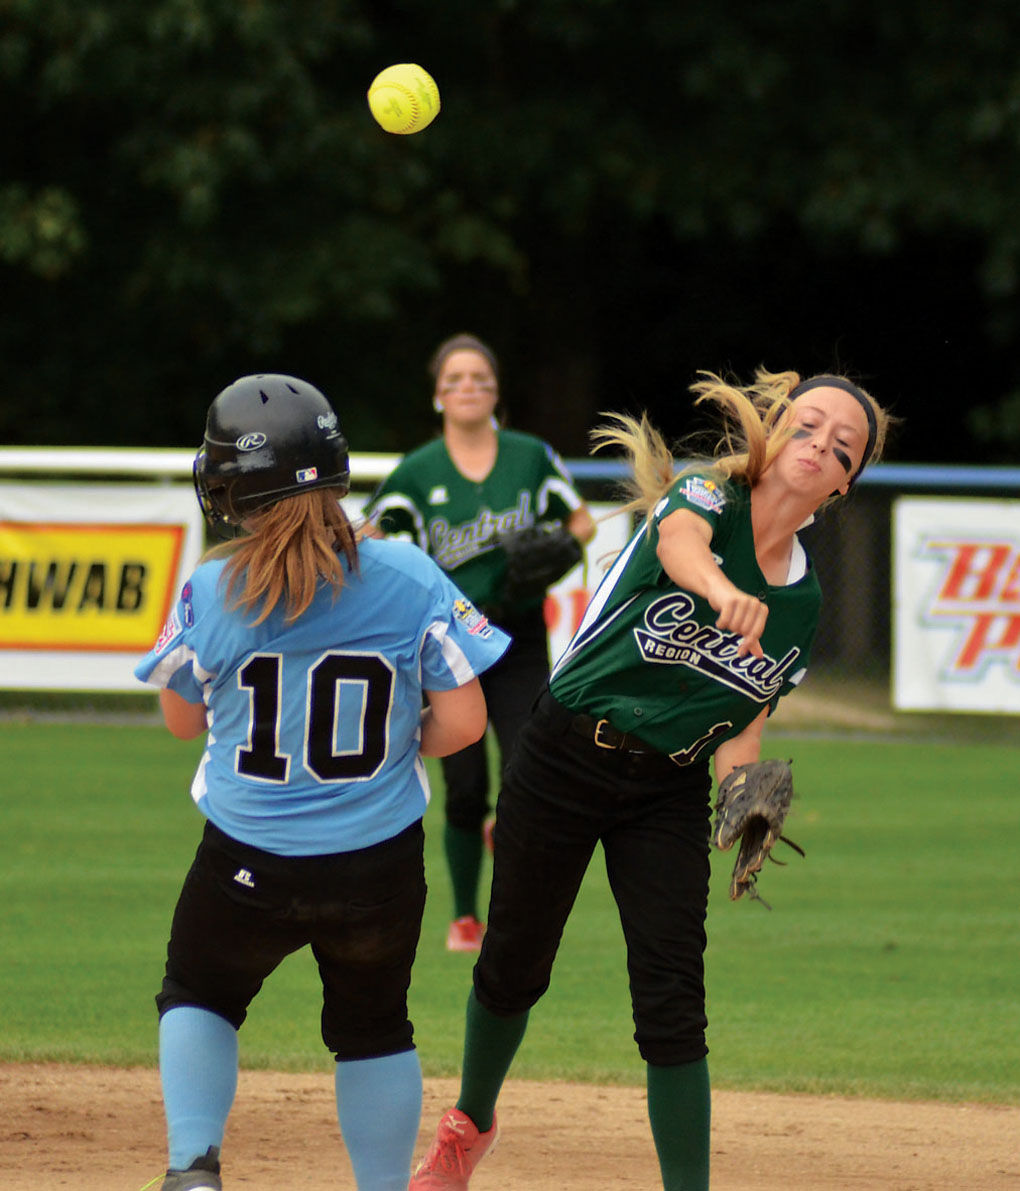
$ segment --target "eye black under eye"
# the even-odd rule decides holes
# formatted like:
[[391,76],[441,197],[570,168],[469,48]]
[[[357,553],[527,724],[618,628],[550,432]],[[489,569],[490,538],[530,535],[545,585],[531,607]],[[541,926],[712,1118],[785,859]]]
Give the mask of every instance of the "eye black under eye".
[[794,439],[801,439],[810,437],[811,433],[811,430],[807,428],[799,428],[794,430],[791,436]]
[[852,469],[851,461],[847,453],[838,447],[834,447],[832,452],[834,456],[848,474]]

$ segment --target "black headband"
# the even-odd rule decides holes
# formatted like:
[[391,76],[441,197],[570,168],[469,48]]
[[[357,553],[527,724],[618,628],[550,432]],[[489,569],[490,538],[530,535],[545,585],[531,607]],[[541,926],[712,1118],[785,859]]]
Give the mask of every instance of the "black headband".
[[802,381],[792,389],[787,398],[792,402],[807,391],[822,387],[830,387],[839,389],[854,397],[865,413],[868,424],[868,434],[867,441],[860,465],[852,478],[851,482],[861,473],[870,459],[875,447],[877,436],[877,420],[873,404],[859,387],[844,377],[826,374],[821,374]]

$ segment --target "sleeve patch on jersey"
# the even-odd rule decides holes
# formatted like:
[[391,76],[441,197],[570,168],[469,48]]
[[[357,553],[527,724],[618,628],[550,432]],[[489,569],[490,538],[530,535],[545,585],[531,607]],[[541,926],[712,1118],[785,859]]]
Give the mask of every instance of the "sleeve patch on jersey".
[[723,491],[717,483],[713,480],[695,476],[685,478],[683,489],[683,496],[690,503],[698,507],[714,513],[721,512],[726,503]]
[[154,652],[159,653],[168,645],[171,640],[181,632],[181,625],[177,615],[176,607],[171,611],[158,637],[154,646]]
[[453,608],[453,614],[456,619],[461,622],[470,635],[486,639],[492,635],[492,629],[485,615],[481,612],[469,601],[465,598],[461,598],[454,601]]
[[192,584],[189,580],[182,589],[181,598],[183,619],[186,627],[194,627],[193,592]]

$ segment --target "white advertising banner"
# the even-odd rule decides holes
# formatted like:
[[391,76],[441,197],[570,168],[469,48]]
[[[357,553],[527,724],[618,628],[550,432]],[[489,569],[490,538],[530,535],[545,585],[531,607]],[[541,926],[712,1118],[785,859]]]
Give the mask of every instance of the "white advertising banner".
[[133,676],[133,666],[156,639],[181,586],[196,565],[203,547],[203,522],[191,484],[31,483],[0,483],[0,687],[12,689],[147,691]]
[[959,498],[899,498],[894,508],[893,702],[899,709],[1002,713],[1020,713],[1020,501]]
[[586,565],[577,567],[566,575],[549,591],[545,607],[546,622],[549,628],[550,656],[553,663],[564,650],[580,623],[585,608],[615,557],[624,548],[632,533],[631,515],[620,513],[618,505],[591,503],[587,506],[597,525],[596,537],[585,547]]

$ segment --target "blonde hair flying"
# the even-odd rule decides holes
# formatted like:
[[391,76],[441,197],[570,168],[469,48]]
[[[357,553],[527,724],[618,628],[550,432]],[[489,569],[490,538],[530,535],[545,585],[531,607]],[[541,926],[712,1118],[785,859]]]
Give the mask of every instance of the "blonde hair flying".
[[[742,386],[731,384],[715,373],[700,370],[699,379],[689,387],[695,395],[695,404],[712,403],[722,415],[722,432],[712,451],[689,456],[678,469],[671,448],[643,412],[640,419],[624,414],[605,414],[611,421],[592,432],[593,451],[616,446],[630,459],[631,477],[624,487],[629,499],[626,510],[638,513],[647,520],[679,476],[693,470],[706,471],[720,480],[737,479],[753,487],[789,440],[793,429],[786,416],[791,404],[790,395],[802,380],[794,370],[776,373],[758,367],[753,384]],[[870,407],[875,421],[875,440],[868,462],[880,458],[890,418],[870,395],[854,385]]]
[[359,564],[353,529],[339,502],[343,489],[321,488],[287,497],[249,516],[246,536],[213,548],[205,557],[228,557],[224,572],[226,605],[231,610],[242,609],[247,613],[257,613],[251,623],[260,625],[281,601],[285,602],[287,624],[295,621],[309,606],[323,580],[332,586],[335,598],[339,596],[345,580],[345,568],[355,572]]

